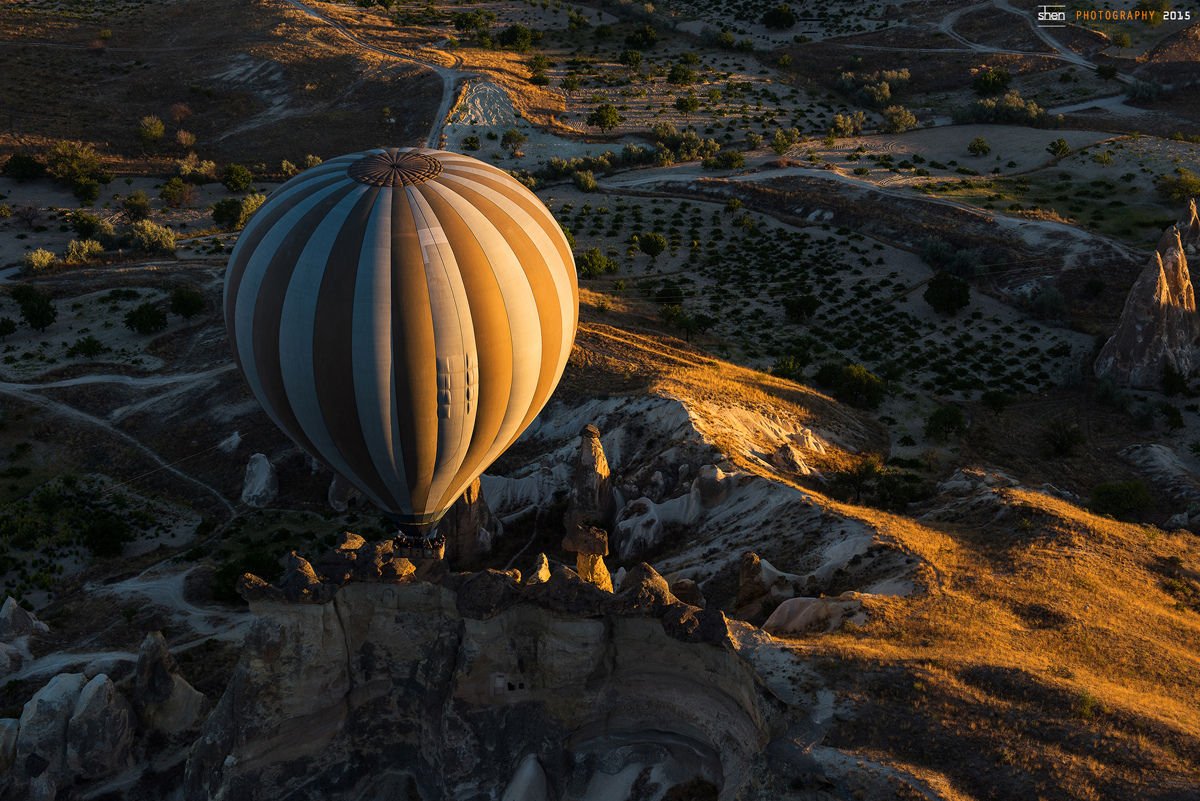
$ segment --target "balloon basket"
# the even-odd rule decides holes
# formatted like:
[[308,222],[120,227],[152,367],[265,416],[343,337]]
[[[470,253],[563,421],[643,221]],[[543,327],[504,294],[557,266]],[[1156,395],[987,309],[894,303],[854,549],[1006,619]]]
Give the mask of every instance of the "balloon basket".
[[394,541],[393,557],[403,558],[413,561],[445,559],[445,536],[437,535],[431,538],[416,536],[409,536],[402,533],[397,535]]

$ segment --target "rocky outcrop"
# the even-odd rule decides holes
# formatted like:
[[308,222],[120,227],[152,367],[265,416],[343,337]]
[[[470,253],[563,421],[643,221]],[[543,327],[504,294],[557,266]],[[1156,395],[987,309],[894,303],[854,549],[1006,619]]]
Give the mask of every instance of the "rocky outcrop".
[[171,734],[189,729],[201,723],[209,711],[209,702],[203,694],[197,691],[179,674],[177,665],[170,653],[161,632],[151,632],[144,640],[140,649],[135,671],[136,681],[133,706],[146,730],[159,730]]
[[575,552],[577,556],[576,571],[583,580],[608,592],[613,592],[611,577],[603,559],[608,553],[608,541],[607,534],[602,528],[580,526],[568,532],[562,543],[563,549],[569,552]]
[[573,570],[559,566],[545,582],[523,585],[506,573],[449,574],[439,583],[346,583],[327,604],[293,604],[278,600],[251,600],[254,621],[230,684],[191,750],[182,797],[190,801],[220,797],[292,800],[377,797],[382,775],[411,782],[412,798],[580,798],[594,779],[630,781],[649,766],[667,787],[698,777],[723,788],[721,798],[775,799],[761,752],[784,729],[783,706],[736,650],[725,615],[679,603],[655,571],[643,563],[629,572],[622,591],[615,596],[581,580]]
[[31,658],[28,648],[28,640],[31,635],[49,632],[48,627],[29,612],[20,606],[16,600],[9,595],[0,609],[0,678],[18,670]]
[[777,634],[784,633],[788,634],[834,630],[847,620],[857,623],[865,622],[865,615],[858,614],[862,608],[862,594],[849,592],[835,598],[815,598],[801,597],[784,600],[772,613],[763,625],[763,629]]
[[807,583],[806,578],[777,570],[766,560],[753,553],[745,553],[742,558],[739,571],[739,586],[736,603],[738,619],[760,625],[766,618],[765,603],[780,603],[795,596],[798,588],[804,587]]
[[1200,477],[1190,470],[1173,448],[1163,444],[1137,444],[1122,449],[1119,454],[1146,477],[1152,493],[1166,495],[1176,504],[1185,508],[1191,517],[1200,512]]
[[700,588],[695,581],[688,579],[679,579],[670,585],[671,594],[683,603],[703,609],[707,604]]
[[614,511],[614,506],[609,467],[600,438],[600,431],[593,425],[589,424],[580,432],[581,444],[572,468],[568,505],[564,518],[564,525],[568,531],[576,527],[611,521]]
[[276,471],[274,466],[264,454],[259,453],[251,456],[247,464],[241,498],[242,503],[255,508],[263,508],[267,506],[274,500],[278,493],[278,480]]
[[470,564],[481,554],[491,549],[493,541],[503,534],[503,524],[494,517],[482,496],[480,481],[477,477],[449,510],[438,526],[438,533],[446,537],[446,559],[453,565]]
[[349,481],[340,475],[335,473],[327,492],[327,501],[332,509],[338,512],[345,512],[361,505],[365,499],[361,492]]
[[1143,389],[1157,389],[1167,365],[1186,375],[1200,365],[1196,347],[1200,332],[1200,319],[1197,315],[1193,287],[1188,268],[1185,242],[1194,249],[1194,243],[1200,235],[1200,228],[1193,214],[1180,223],[1166,230],[1156,252],[1131,289],[1115,333],[1104,346],[1093,365],[1096,376],[1109,375],[1120,384]]
[[101,673],[85,685],[80,693],[67,726],[66,745],[66,763],[69,775],[89,779],[103,777],[116,772],[127,765],[134,736],[135,716],[129,703],[117,690],[109,677]]

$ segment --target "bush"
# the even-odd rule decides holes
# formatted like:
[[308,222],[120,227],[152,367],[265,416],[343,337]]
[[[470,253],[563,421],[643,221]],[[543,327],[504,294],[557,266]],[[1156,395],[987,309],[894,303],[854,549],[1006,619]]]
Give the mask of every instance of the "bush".
[[80,177],[73,180],[72,193],[82,206],[93,206],[99,197],[101,189],[99,182],[91,178]]
[[639,247],[642,252],[650,256],[652,262],[656,261],[657,257],[666,249],[668,244],[666,239],[661,234],[654,232],[642,234],[639,238]]
[[126,328],[139,334],[148,335],[165,329],[168,324],[167,314],[151,302],[146,302],[125,314],[124,323]]
[[784,30],[792,28],[798,20],[798,17],[788,4],[782,4],[766,11],[762,18],[762,24],[769,28],[776,30]]
[[314,155],[310,154],[305,156],[303,163],[303,169],[310,169],[319,165],[322,163],[322,159]]
[[47,172],[44,164],[34,157],[24,154],[14,154],[7,159],[0,171],[4,175],[19,182],[23,182],[39,178]]
[[464,151],[478,151],[481,146],[480,138],[476,135],[470,135],[462,139],[461,146]]
[[616,272],[616,269],[609,269],[616,267],[616,263],[602,254],[599,248],[589,248],[576,262],[581,277],[589,279],[598,278],[606,272]]
[[793,322],[802,322],[810,318],[820,306],[821,302],[815,294],[808,293],[797,296],[783,298],[783,305],[785,316]]
[[135,541],[136,534],[125,519],[104,508],[92,510],[82,536],[82,543],[97,557],[114,557],[121,555],[125,543]]
[[68,244],[64,260],[68,262],[78,263],[87,262],[103,253],[104,249],[102,245],[97,241],[88,239],[82,240],[75,239]]
[[1046,151],[1056,158],[1062,158],[1070,154],[1072,151],[1069,145],[1064,138],[1060,138],[1048,144]]
[[265,195],[254,193],[241,198],[228,198],[217,202],[213,207],[213,222],[229,230],[239,230],[245,227],[251,216],[265,201]]
[[92,147],[80,143],[61,140],[53,145],[47,155],[48,170],[54,177],[69,182],[81,177],[95,179],[100,175],[101,167],[99,157]]
[[1089,507],[1094,512],[1100,514],[1108,514],[1116,518],[1122,518],[1139,511],[1152,507],[1155,500],[1142,480],[1130,480],[1132,481],[1100,483],[1094,487]]
[[21,276],[35,276],[46,272],[58,259],[53,252],[43,249],[38,249],[24,254],[19,260]]
[[222,566],[215,571],[210,589],[213,599],[221,602],[246,604],[236,590],[237,580],[246,572],[270,582],[278,581],[283,576],[283,569],[278,559],[260,545],[251,548],[239,559]]
[[931,279],[923,295],[923,299],[938,313],[952,316],[970,304],[970,286],[967,281],[947,273],[939,273]]
[[231,192],[242,192],[249,188],[252,180],[252,176],[250,172],[246,167],[235,164],[226,165],[221,183]]
[[940,269],[953,258],[955,251],[954,247],[947,241],[938,237],[926,237],[922,243],[922,257],[924,261],[936,269]]
[[112,236],[114,232],[113,226],[106,220],[85,212],[77,211],[70,217],[70,225],[77,237],[82,240],[95,239],[105,236]]
[[12,296],[17,300],[20,306],[22,320],[30,327],[42,331],[54,323],[58,317],[56,308],[48,295],[41,293],[31,287],[25,287],[29,291],[18,293],[19,287],[14,289]]
[[1062,418],[1053,418],[1042,431],[1042,440],[1046,444],[1051,455],[1060,458],[1072,456],[1076,448],[1086,442],[1086,437],[1078,425],[1074,423],[1069,423]]
[[999,98],[984,98],[966,107],[955,109],[952,114],[953,120],[956,124],[987,123],[996,124],[1021,124],[1042,127],[1060,126],[1062,119],[1061,114],[1051,118],[1045,111],[1033,101],[1023,99],[1018,91],[1014,90]]
[[1157,100],[1163,91],[1164,87],[1158,80],[1144,81],[1135,79],[1126,87],[1125,94],[1132,100],[1136,102],[1152,102]]
[[982,265],[979,259],[975,254],[968,250],[959,250],[954,255],[945,265],[945,270],[951,274],[960,277],[973,275],[982,271]]
[[870,372],[861,364],[840,365],[827,363],[819,368],[814,378],[819,383],[831,389],[836,397],[851,404],[874,408],[882,401],[886,393],[885,384],[880,378]]
[[1049,287],[1042,290],[1032,302],[1031,307],[1034,313],[1043,319],[1066,319],[1069,315],[1065,299],[1060,291],[1053,287]]
[[211,161],[201,161],[193,152],[183,159],[175,162],[175,169],[177,176],[188,182],[200,185],[216,179],[217,175],[217,169],[215,163]]
[[85,337],[77,339],[75,343],[67,350],[66,354],[68,358],[82,357],[91,359],[101,354],[112,350],[110,347],[106,346],[94,336],[89,334]]
[[573,183],[578,190],[585,192],[594,192],[598,190],[598,183],[595,178],[593,173],[589,171],[578,171],[572,174]]
[[183,288],[177,288],[172,292],[169,309],[171,313],[189,319],[203,311],[205,305],[203,296],[199,291]]
[[743,152],[727,150],[719,152],[716,156],[702,160],[702,168],[708,170],[741,168],[745,163],[745,158]]
[[1000,94],[1006,91],[1012,79],[1011,74],[1004,69],[992,68],[976,76],[972,83],[973,90],[982,97]]
[[625,41],[626,47],[638,50],[644,50],[652,48],[656,45],[658,38],[657,32],[650,25],[646,24],[627,35]]
[[522,25],[510,25],[501,31],[497,36],[497,41],[501,47],[510,48],[518,52],[527,52],[535,41],[534,33],[528,28]]
[[918,120],[912,112],[901,106],[888,106],[882,113],[885,120],[884,130],[888,133],[902,133],[907,130],[918,126]]
[[145,146],[154,146],[162,139],[165,133],[165,127],[163,122],[155,116],[151,115],[142,118],[139,123],[136,133],[138,140]]
[[629,67],[636,68],[641,66],[643,55],[637,50],[627,48],[621,52],[618,60],[621,64]]
[[1161,381],[1161,387],[1163,394],[1169,397],[1179,394],[1190,396],[1192,394],[1187,382],[1187,377],[1186,373],[1177,369],[1172,364],[1168,363],[1164,365]]
[[191,195],[191,188],[179,177],[173,177],[163,186],[160,192],[160,197],[169,206],[176,208],[186,204]]
[[157,225],[147,220],[141,220],[129,226],[129,233],[131,240],[131,247],[136,251],[150,255],[170,256],[175,253],[175,241],[173,232],[166,227]]
[[939,443],[944,443],[952,436],[961,437],[966,434],[967,428],[964,416],[961,410],[956,406],[943,406],[931,413],[926,419],[923,432],[925,439]]
[[1156,188],[1162,196],[1174,202],[1181,203],[1186,202],[1192,197],[1200,194],[1200,178],[1187,169],[1180,167],[1175,170],[1177,176],[1163,175],[1156,178]]
[[603,131],[611,130],[621,123],[625,119],[619,113],[615,106],[608,103],[599,105],[596,110],[587,116],[585,120],[587,125],[600,128]]
[[122,203],[122,208],[126,217],[131,223],[141,221],[147,219],[151,213],[151,206],[149,198],[143,190],[136,190],[124,199]]
[[967,148],[968,152],[978,157],[981,157],[990,154],[991,148],[983,137],[978,137],[968,144]]

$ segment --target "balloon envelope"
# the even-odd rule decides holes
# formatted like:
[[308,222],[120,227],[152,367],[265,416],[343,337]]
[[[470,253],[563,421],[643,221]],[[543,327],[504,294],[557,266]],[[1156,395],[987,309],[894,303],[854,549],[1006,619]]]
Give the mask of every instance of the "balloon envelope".
[[268,416],[299,446],[351,482],[399,523],[427,528],[438,521],[470,483],[514,441],[546,404],[567,363],[578,319],[578,290],[572,252],[557,222],[538,198],[506,173],[469,156],[426,149],[391,149],[362,152],[330,160],[297,176],[275,190],[246,225],[231,256],[225,279],[225,320],[236,363]]

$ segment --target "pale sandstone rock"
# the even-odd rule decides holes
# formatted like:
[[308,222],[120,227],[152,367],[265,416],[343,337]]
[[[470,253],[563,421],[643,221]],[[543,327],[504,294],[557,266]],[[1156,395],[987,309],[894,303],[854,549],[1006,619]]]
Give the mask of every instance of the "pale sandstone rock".
[[588,521],[610,521],[614,512],[612,491],[609,466],[601,443],[599,430],[594,425],[588,425],[580,433],[581,439],[580,450],[572,466],[571,483],[568,506],[564,516],[564,525],[570,531],[573,527],[588,525]]
[[128,702],[117,690],[107,675],[100,674],[85,685],[78,698],[68,724],[66,738],[66,758],[68,775],[89,779],[103,777],[116,772],[127,765],[134,736],[135,716]]
[[274,466],[263,453],[251,455],[247,465],[241,497],[243,503],[256,508],[263,508],[269,505],[276,497],[278,493],[278,477]]
[[209,712],[209,703],[204,695],[193,688],[178,672],[177,664],[169,652],[161,632],[150,632],[143,642],[137,659],[134,707],[146,729],[174,733],[186,730],[201,723]]
[[482,495],[480,478],[476,478],[453,505],[438,525],[438,533],[446,537],[446,559],[457,565],[471,562],[481,554],[490,550],[495,539],[503,534],[503,523],[493,516]]

